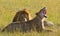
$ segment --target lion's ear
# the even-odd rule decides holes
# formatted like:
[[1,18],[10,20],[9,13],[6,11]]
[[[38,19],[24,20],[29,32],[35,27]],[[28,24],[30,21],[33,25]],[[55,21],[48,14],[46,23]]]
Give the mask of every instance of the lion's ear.
[[22,10],[26,11],[28,9],[25,8]]

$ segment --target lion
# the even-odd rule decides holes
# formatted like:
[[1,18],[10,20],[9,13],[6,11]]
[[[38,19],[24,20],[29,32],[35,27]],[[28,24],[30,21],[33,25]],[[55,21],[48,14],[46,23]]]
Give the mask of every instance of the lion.
[[15,16],[14,17],[12,22],[22,22],[29,21],[31,18],[29,11],[27,9],[23,9],[23,10],[17,12]]

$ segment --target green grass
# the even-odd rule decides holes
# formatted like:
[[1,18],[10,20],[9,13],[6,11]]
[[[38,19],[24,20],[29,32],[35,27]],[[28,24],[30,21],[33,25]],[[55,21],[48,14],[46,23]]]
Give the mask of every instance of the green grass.
[[[49,20],[55,23],[56,24],[60,24],[60,0],[0,0],[0,28],[2,29],[8,25],[8,24],[12,22],[13,18],[17,11],[22,9],[26,8],[31,12],[29,12],[33,18],[35,17],[35,13],[39,11],[41,8],[46,7],[47,7],[47,11],[48,19]],[[34,32],[22,34],[17,32],[18,33],[11,33],[13,34],[9,33],[8,34],[6,33],[0,33],[0,36],[6,36],[4,35],[9,36],[60,36],[60,30],[59,32],[60,29],[59,28],[55,28],[57,29],[57,33],[45,33],[47,32],[39,33]]]

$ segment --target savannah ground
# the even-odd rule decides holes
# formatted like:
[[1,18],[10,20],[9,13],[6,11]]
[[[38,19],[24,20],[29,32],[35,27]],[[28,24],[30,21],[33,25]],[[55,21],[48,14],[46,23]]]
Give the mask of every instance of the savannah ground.
[[[12,22],[14,15],[15,17],[16,12],[22,9],[26,8],[31,12],[29,12],[31,15],[33,19],[35,17],[35,13],[39,11],[41,8],[46,7],[47,7],[47,13],[48,17],[47,20],[51,21],[55,24],[60,24],[60,0],[0,0],[0,29],[2,29],[8,25],[8,24]],[[60,36],[60,29],[59,28],[55,28],[55,30],[58,32],[45,32],[43,31],[42,33],[38,33],[33,31],[28,33],[23,34],[19,32],[11,33],[3,32],[5,33],[0,33],[0,36]]]

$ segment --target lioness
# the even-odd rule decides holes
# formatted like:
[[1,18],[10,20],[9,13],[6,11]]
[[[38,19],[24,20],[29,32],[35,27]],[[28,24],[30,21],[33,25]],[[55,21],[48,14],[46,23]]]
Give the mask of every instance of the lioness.
[[23,9],[23,10],[17,12],[15,16],[16,17],[14,17],[12,22],[19,22],[17,21],[22,22],[29,21],[31,17],[30,16],[29,11],[27,9]]
[[47,16],[46,15],[46,8],[45,7],[43,8],[37,13],[36,12],[36,17],[33,19],[26,22],[23,22],[19,23],[15,22],[11,23],[2,30],[2,32],[7,31],[13,32],[18,30],[24,32],[31,31],[32,30],[36,30],[37,32],[41,31],[45,28],[44,25],[44,20]]

